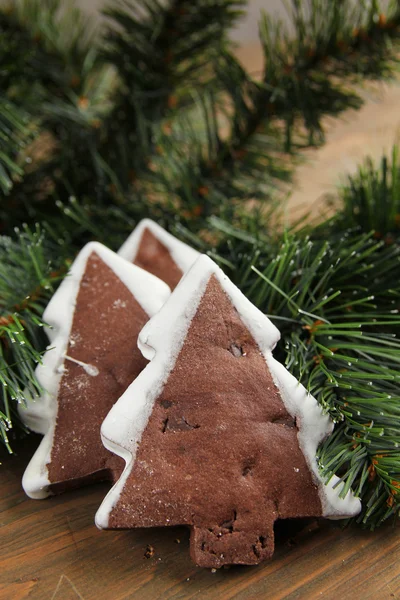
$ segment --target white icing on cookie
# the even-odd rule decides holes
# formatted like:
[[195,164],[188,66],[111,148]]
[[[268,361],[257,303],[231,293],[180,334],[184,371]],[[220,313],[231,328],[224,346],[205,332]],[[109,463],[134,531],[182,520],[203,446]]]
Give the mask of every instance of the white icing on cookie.
[[329,416],[324,414],[317,402],[285,368],[273,358],[272,351],[280,337],[279,331],[267,317],[249,301],[210,258],[202,254],[182,279],[164,306],[144,327],[139,335],[138,345],[144,356],[151,361],[115,404],[104,421],[101,430],[102,440],[106,447],[126,460],[126,467],[121,477],[105,498],[96,515],[96,525],[100,528],[107,528],[111,511],[117,502],[134,464],[136,451],[152,411],[154,403],[160,394],[174,366],[210,277],[215,275],[257,343],[265,359],[275,383],[280,391],[282,399],[289,414],[298,419],[299,431],[298,435],[299,445],[318,487],[324,516],[334,518],[352,516],[358,513],[361,507],[360,501],[350,491],[343,500],[339,495],[343,485],[335,475],[326,486],[319,473],[316,458],[318,444],[333,430],[333,424]]
[[190,268],[199,256],[199,252],[179,240],[169,233],[159,225],[150,219],[142,219],[138,224],[131,234],[120,248],[118,254],[132,263],[135,259],[137,254],[144,230],[147,229],[167,248],[176,264],[184,274]]
[[[151,317],[158,311],[170,294],[170,288],[158,278],[125,260],[98,242],[91,242],[81,250],[67,275],[52,298],[44,312],[43,319],[49,326],[45,328],[50,342],[41,364],[36,368],[36,377],[45,391],[39,398],[27,398],[27,404],[19,408],[21,418],[30,429],[45,436],[25,471],[22,482],[23,487],[28,496],[39,499],[49,495],[48,487],[49,483],[47,465],[50,459],[58,407],[57,396],[62,375],[68,367],[68,360],[80,362],[65,355],[70,340],[70,335],[77,296],[89,256],[94,252],[115,274],[132,294],[145,312]],[[93,377],[99,373],[96,367],[81,362],[82,369]]]

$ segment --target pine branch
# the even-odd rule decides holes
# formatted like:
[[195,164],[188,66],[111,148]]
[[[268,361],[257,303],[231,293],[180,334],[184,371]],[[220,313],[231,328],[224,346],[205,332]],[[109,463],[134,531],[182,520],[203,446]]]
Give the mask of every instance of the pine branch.
[[123,86],[120,91],[128,108],[142,110],[144,114],[151,115],[151,120],[159,120],[166,108],[175,106],[179,99],[173,95],[191,88],[195,82],[207,83],[207,75],[213,74],[210,62],[216,59],[221,51],[227,44],[226,32],[242,14],[243,0],[198,0],[190,3],[184,0],[170,0],[165,6],[157,0],[151,0],[138,5],[126,0],[119,0],[112,4],[103,12],[112,22],[104,37],[106,44],[104,52],[105,59],[116,66]]
[[[350,1],[315,0],[302,3],[292,0],[292,18],[295,35],[289,35],[282,25],[264,15],[260,31],[265,58],[265,68],[260,82],[254,81],[228,51],[221,52],[215,65],[220,90],[194,95],[202,109],[181,115],[179,127],[166,118],[156,138],[156,152],[150,162],[150,171],[141,175],[152,183],[147,189],[159,196],[168,196],[189,218],[209,215],[221,206],[224,197],[231,198],[231,205],[223,215],[229,219],[232,202],[238,205],[248,200],[269,199],[280,196],[281,182],[288,183],[293,169],[293,153],[306,144],[312,145],[323,142],[323,118],[328,115],[336,115],[348,108],[359,108],[363,102],[354,85],[362,77],[377,79],[393,75],[396,64],[400,25],[400,10],[397,3],[392,3],[385,16],[379,2],[368,6],[364,1],[356,6]],[[223,132],[227,121],[230,129],[228,135]]]
[[7,98],[12,98],[18,109],[22,108],[31,128],[40,123],[37,143],[26,148],[18,161],[22,172],[10,197],[9,209],[2,214],[3,230],[9,233],[21,220],[32,223],[59,212],[55,210],[55,202],[59,196],[70,195],[71,189],[94,188],[101,191],[111,180],[107,167],[99,153],[99,139],[104,136],[100,125],[111,107],[110,100],[114,85],[114,77],[109,67],[100,64],[97,50],[88,20],[72,1],[67,7],[59,0],[19,0],[8,7],[0,9],[0,57],[1,62],[0,77],[3,92]]
[[18,163],[18,155],[23,147],[33,138],[33,130],[28,128],[27,119],[26,115],[21,110],[17,110],[13,104],[4,99],[0,99],[0,191],[4,194],[9,193],[13,185],[13,178],[23,175],[23,170]]
[[265,60],[265,66],[261,85],[252,120],[243,131],[243,136],[248,137],[257,125],[263,112],[267,106],[271,118],[281,119],[285,122],[286,137],[285,148],[288,152],[294,147],[299,131],[299,121],[308,133],[307,145],[323,142],[324,137],[322,118],[326,115],[337,115],[346,108],[357,108],[363,102],[354,87],[348,87],[364,78],[375,80],[393,76],[398,60],[398,55],[395,49],[399,42],[400,32],[400,7],[396,0],[386,10],[378,0],[371,2],[365,0],[355,3],[350,0],[292,0],[290,12],[295,34],[289,34],[282,24],[275,22],[265,13],[261,22],[260,31]]
[[354,227],[366,232],[373,231],[375,239],[383,239],[388,246],[399,239],[400,229],[400,160],[397,146],[394,145],[390,159],[383,155],[380,165],[376,166],[371,159],[367,159],[355,175],[349,176],[340,191],[338,200],[335,204],[336,211],[332,219],[320,226],[320,232],[321,236],[332,235],[342,230],[344,226]]
[[2,90],[19,105],[25,105],[28,111],[32,112],[36,111],[40,112],[41,102],[50,96],[67,97],[72,88],[79,96],[81,87],[85,83],[84,70],[88,68],[88,61],[93,63],[94,50],[93,45],[93,32],[89,20],[79,9],[73,0],[69,0],[67,7],[59,0],[17,0],[0,9],[0,53],[2,65],[8,66],[0,72],[0,81]]
[[[151,0],[138,5],[126,0],[121,0],[113,3],[104,12],[111,19],[111,23],[104,36],[105,44],[104,59],[116,67],[120,81],[113,110],[104,126],[112,138],[117,130],[120,136],[118,146],[113,148],[109,157],[113,169],[117,172],[121,184],[125,190],[144,172],[145,173],[155,151],[154,137],[158,132],[162,119],[170,120],[182,110],[193,103],[192,90],[200,85],[203,89],[217,85],[214,64],[220,54],[228,44],[226,32],[242,14],[241,8],[244,3],[240,0],[199,0],[189,3],[184,0],[171,0],[164,5],[157,0]],[[129,151],[132,145],[142,150],[133,154]]]
[[[51,141],[47,159],[27,173],[22,185],[17,187],[13,196],[14,212],[4,218],[11,226],[23,214],[29,216],[29,222],[44,218],[53,220],[57,218],[56,202],[66,205],[69,197],[77,191],[90,189],[95,211],[111,204],[126,204],[125,195],[130,192],[132,205],[142,192],[136,185],[137,175],[147,178],[155,149],[154,140],[159,134],[158,115],[178,110],[160,91],[162,77],[173,95],[179,86],[188,91],[195,79],[204,81],[203,66],[217,56],[217,52],[226,42],[222,32],[238,17],[240,1],[219,1],[213,20],[209,20],[210,1],[204,2],[189,7],[187,3],[173,2],[164,9],[147,2],[147,19],[139,21],[128,3],[120,3],[108,13],[126,29],[107,33],[109,37],[103,57],[112,60],[113,54],[112,48],[116,49],[115,57],[120,60],[121,44],[130,46],[124,50],[126,60],[133,54],[143,52],[143,36],[147,35],[147,44],[153,44],[153,53],[131,63],[143,70],[132,79],[120,64],[119,86],[115,88],[112,73],[107,65],[99,66],[94,51],[85,53],[86,45],[81,50],[81,64],[74,77],[63,82],[60,88],[40,99],[39,108],[43,128],[51,132]],[[159,58],[167,52],[167,43],[174,50],[180,48],[173,60],[167,63]],[[24,33],[34,36],[37,28],[36,19],[41,20],[35,10],[31,30]],[[56,8],[51,21],[54,31],[59,23]],[[170,35],[171,26],[179,32],[179,44]],[[153,88],[156,79],[160,87],[155,96]],[[45,51],[49,44],[43,43],[41,50]],[[69,57],[69,48],[64,48],[64,54]],[[132,145],[139,150],[132,154]],[[184,53],[190,48],[189,58]]]
[[[146,3],[145,13],[136,14],[129,3],[119,3],[107,13],[119,27],[118,31],[107,30],[110,39],[103,55],[118,67],[118,85],[107,67],[100,67],[95,51],[84,44],[73,51],[67,46],[64,51],[69,63],[76,64],[77,84],[71,78],[65,81],[59,91],[39,103],[42,121],[55,138],[47,161],[31,171],[13,195],[15,213],[7,217],[12,228],[12,218],[26,212],[32,221],[43,218],[43,211],[56,219],[55,200],[65,205],[70,195],[80,197],[87,206],[89,189],[95,213],[114,203],[120,205],[133,204],[145,194],[162,202],[167,199],[166,214],[181,207],[188,225],[215,212],[229,219],[241,204],[280,197],[293,169],[293,157],[283,156],[282,150],[294,150],[300,141],[302,122],[309,132],[308,144],[322,139],[322,117],[360,103],[355,92],[337,82],[337,73],[352,81],[362,65],[362,73],[377,77],[388,76],[397,56],[395,44],[398,34],[398,6],[393,5],[385,17],[377,4],[367,11],[364,4],[356,9],[350,1],[314,0],[309,6],[309,14],[294,1],[295,37],[291,37],[271,20],[265,19],[261,31],[266,60],[262,82],[255,82],[230,54],[222,32],[238,15],[239,2],[218,2],[218,18],[210,24],[208,13],[210,4],[208,0],[188,6],[173,2],[162,8],[155,2]],[[179,33],[179,43],[169,35],[171,27]],[[56,31],[58,20],[53,14],[50,29]],[[160,59],[167,54],[172,47],[173,57],[166,62]],[[193,49],[188,59],[182,47]],[[50,47],[47,42],[39,47],[45,52]],[[40,19],[36,10],[32,28],[36,31],[35,19]],[[193,61],[191,76],[185,69]],[[57,61],[63,56],[61,44]],[[144,52],[151,42],[152,52]],[[207,36],[201,37],[206,23]],[[210,74],[210,85],[203,88]],[[211,68],[196,68],[207,63]],[[319,15],[327,15],[321,23]],[[371,60],[370,43],[374,47]]]
[[55,246],[44,239],[42,232],[38,228],[32,233],[26,228],[22,231],[18,231],[18,241],[0,235],[0,381],[2,385],[2,395],[0,399],[0,439],[11,453],[10,434],[15,441],[18,428],[24,430],[17,411],[17,405],[26,402],[27,397],[36,398],[42,391],[35,377],[34,370],[46,345],[45,337],[42,332],[43,323],[41,317],[44,308],[55,289],[55,286],[66,272],[62,259],[57,266],[58,271],[54,271],[49,257],[55,254]]
[[[313,145],[324,141],[323,117],[338,114],[347,108],[359,108],[363,102],[353,85],[362,78],[379,79],[393,77],[398,60],[397,51],[400,35],[400,8],[397,2],[392,2],[385,13],[381,3],[358,2],[356,6],[349,0],[309,0],[305,2],[292,0],[291,19],[295,35],[264,12],[260,25],[260,35],[264,57],[264,69],[260,82],[253,81],[243,70],[240,74],[241,84],[232,88],[233,77],[225,77],[225,85],[235,107],[230,138],[226,146],[231,148],[224,158],[225,163],[246,152],[246,146],[255,134],[264,127],[267,132],[273,131],[277,123],[283,123],[284,133],[284,143],[279,149],[290,153],[300,144]],[[221,77],[227,71],[224,65],[220,72]],[[240,73],[240,66],[232,65],[236,72]],[[304,129],[308,134],[308,140],[304,141]]]

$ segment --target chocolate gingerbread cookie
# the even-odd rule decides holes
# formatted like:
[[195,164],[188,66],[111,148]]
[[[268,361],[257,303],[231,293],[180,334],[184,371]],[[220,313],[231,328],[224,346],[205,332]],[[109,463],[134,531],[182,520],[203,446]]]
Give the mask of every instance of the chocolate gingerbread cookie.
[[90,243],[80,252],[71,269],[45,310],[44,319],[50,327],[47,331],[51,343],[35,373],[44,390],[41,398],[27,398],[26,406],[21,408],[21,416],[29,428],[45,436],[23,475],[23,486],[27,494],[33,498],[40,498],[99,479],[117,479],[123,468],[123,459],[110,453],[101,443],[100,426],[111,407],[146,365],[147,361],[137,348],[137,336],[148,320],[162,305],[169,295],[169,290],[165,283],[121,258],[99,243]]
[[323,516],[337,518],[356,514],[360,509],[360,502],[349,492],[343,500],[339,495],[342,486],[335,476],[327,485],[320,477],[316,459],[317,446],[332,430],[333,424],[317,403],[285,368],[273,358],[272,351],[279,338],[279,332],[267,317],[254,307],[209,258],[201,256],[180,283],[159,313],[149,321],[139,336],[139,345],[145,357],[151,361],[111,410],[102,427],[103,444],[128,460],[123,475],[104,500],[96,516],[96,524],[101,528],[127,528],[186,524],[191,528],[191,552],[193,560],[200,566],[219,567],[225,564],[256,564],[272,555],[274,548],[274,520],[298,517]]

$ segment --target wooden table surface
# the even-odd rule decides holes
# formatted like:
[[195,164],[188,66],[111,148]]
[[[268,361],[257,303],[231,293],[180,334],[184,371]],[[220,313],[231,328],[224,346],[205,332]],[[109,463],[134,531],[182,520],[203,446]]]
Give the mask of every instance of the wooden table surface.
[[[107,485],[99,484],[38,502],[27,498],[21,488],[21,475],[38,442],[38,436],[30,436],[17,456],[3,456],[0,471],[0,600],[89,600],[220,599],[308,599],[400,599],[400,529],[391,524],[372,533],[353,526],[343,530],[338,523],[313,520],[285,523],[278,529],[276,552],[272,560],[256,567],[233,567],[215,572],[197,567],[190,561],[188,547],[188,530],[182,527],[103,532],[96,529],[93,520],[95,512],[107,490]],[[149,558],[144,557],[148,545],[154,547],[154,555]]]

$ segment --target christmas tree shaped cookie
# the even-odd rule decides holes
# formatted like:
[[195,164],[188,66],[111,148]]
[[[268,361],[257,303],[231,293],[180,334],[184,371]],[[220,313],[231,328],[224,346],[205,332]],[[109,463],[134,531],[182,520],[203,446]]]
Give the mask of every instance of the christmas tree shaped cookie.
[[318,472],[315,452],[320,441],[331,432],[333,425],[316,402],[287,370],[272,357],[272,350],[279,338],[279,331],[260,311],[253,306],[208,257],[201,256],[182,280],[160,312],[151,319],[139,335],[139,346],[150,363],[116,403],[102,425],[102,438],[105,445],[126,460],[125,470],[98,510],[95,523],[101,528],[128,528],[185,524],[191,527],[191,552],[193,560],[200,566],[219,567],[225,564],[255,564],[272,555],[274,546],[273,526],[276,519],[322,515],[335,518],[357,514],[360,502],[349,492],[344,499],[340,499],[337,477],[325,486]]
[[174,289],[184,274],[192,265],[200,254],[197,251],[177,239],[153,221],[149,219],[144,219],[137,226],[119,250],[118,254],[124,258],[155,275],[167,283],[171,289]]
[[27,494],[33,498],[43,498],[52,492],[56,492],[98,479],[116,479],[122,470],[123,461],[106,450],[101,443],[100,430],[101,423],[113,404],[148,363],[137,348],[138,334],[149,318],[157,312],[171,292],[164,282],[126,261],[99,243],[90,243],[80,252],[71,269],[45,310],[44,319],[51,327],[47,332],[51,343],[35,373],[44,391],[39,399],[28,399],[26,407],[21,409],[21,415],[28,427],[45,436],[23,475],[23,486]]

